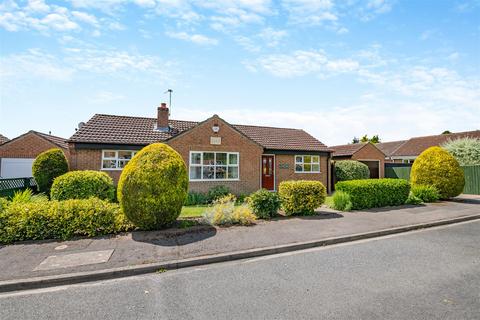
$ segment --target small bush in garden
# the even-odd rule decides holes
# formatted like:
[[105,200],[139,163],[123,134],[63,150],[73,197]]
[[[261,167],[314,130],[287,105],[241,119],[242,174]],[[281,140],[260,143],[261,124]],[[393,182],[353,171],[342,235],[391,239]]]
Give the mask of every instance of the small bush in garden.
[[297,180],[298,181],[284,181],[280,183],[278,192],[282,205],[282,207],[286,215],[299,214],[309,215],[314,213],[314,210],[321,206],[325,202],[326,194],[326,188],[320,181]]
[[433,202],[439,200],[439,194],[436,188],[432,186],[424,185],[415,185],[411,187],[411,190],[412,194],[426,203]]
[[230,194],[230,191],[228,187],[221,185],[213,187],[208,191],[208,193],[207,195],[209,203],[213,203],[216,200],[226,196]]
[[115,189],[112,178],[105,172],[89,170],[83,171],[72,171],[56,178],[53,183],[50,195],[51,199],[56,200],[79,199],[85,199],[93,197],[106,200],[113,201],[115,197]]
[[370,177],[370,173],[369,169],[367,165],[358,161],[352,160],[342,160],[340,161],[335,161],[335,174],[337,181],[342,181],[363,179],[367,179]]
[[203,218],[206,223],[213,225],[228,225],[232,224],[249,225],[255,223],[256,217],[252,211],[247,205],[235,206],[236,198],[234,195],[230,194],[225,196],[214,201],[212,205],[208,207],[203,215]]
[[186,206],[203,205],[208,204],[208,197],[207,195],[203,193],[193,192],[189,192],[186,199],[185,204]]
[[345,211],[350,211],[352,208],[352,203],[349,194],[341,191],[336,191],[333,196],[332,199],[332,208],[336,210]]
[[261,189],[251,194],[247,199],[247,203],[253,211],[256,216],[263,219],[267,219],[276,216],[280,206],[280,199],[277,193],[269,191],[265,189]]
[[404,204],[408,197],[410,190],[410,184],[405,179],[366,179],[362,180],[355,180],[338,182],[335,186],[336,191],[342,191],[346,193],[350,196],[352,204],[352,209],[360,209],[390,206],[395,206]]
[[48,201],[48,197],[44,194],[42,193],[38,194],[34,194],[32,190],[30,189],[26,189],[22,191],[16,191],[11,199],[12,204],[13,203],[26,203],[31,202]]
[[60,239],[64,240],[69,239],[75,236],[95,236],[130,230],[132,227],[121,212],[118,204],[111,203],[95,198],[90,199],[58,201],[47,201],[20,203],[12,203],[2,212],[0,212],[0,243],[10,243],[15,241],[45,239]]
[[7,209],[6,208],[9,204],[10,203],[7,198],[1,197],[0,198],[0,214],[3,210]]
[[427,185],[435,187],[440,195],[440,199],[448,199],[456,196],[462,193],[465,183],[464,174],[457,161],[454,157],[445,150],[439,147],[430,147],[419,155],[412,165],[410,179],[412,186]]
[[465,138],[447,141],[447,142],[441,146],[450,153],[458,161],[461,166],[476,165],[480,165],[480,139],[476,138],[465,137]]
[[419,198],[413,194],[414,193],[410,191],[409,195],[406,201],[405,200],[405,204],[414,205],[422,204],[423,203],[422,199]]
[[54,148],[40,153],[34,161],[32,167],[32,173],[34,177],[38,187],[38,191],[42,192],[46,194],[50,194],[50,189],[53,182],[55,178],[66,173],[68,170],[68,163],[66,158],[62,150],[57,148]]
[[123,211],[130,221],[137,226],[145,230],[150,230],[164,227],[177,219],[187,196],[188,186],[188,178],[186,166],[180,154],[166,144],[154,143],[143,148],[130,160],[123,170],[118,183],[118,200]]

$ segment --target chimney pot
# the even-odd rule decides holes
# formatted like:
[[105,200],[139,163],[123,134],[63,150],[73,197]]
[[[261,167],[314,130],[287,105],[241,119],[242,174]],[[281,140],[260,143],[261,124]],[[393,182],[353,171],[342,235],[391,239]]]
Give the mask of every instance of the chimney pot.
[[157,108],[157,129],[159,130],[163,130],[168,129],[169,125],[168,121],[169,119],[169,110],[167,107],[166,103],[161,103],[160,107]]

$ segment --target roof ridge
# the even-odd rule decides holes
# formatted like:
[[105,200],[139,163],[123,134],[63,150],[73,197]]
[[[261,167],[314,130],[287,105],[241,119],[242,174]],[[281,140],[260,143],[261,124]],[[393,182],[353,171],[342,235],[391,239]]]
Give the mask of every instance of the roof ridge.
[[[152,120],[156,120],[156,118],[154,117],[137,116],[123,115],[117,115],[109,114],[97,113],[93,115],[96,116],[107,116],[111,117],[128,118],[147,119]],[[184,120],[172,119],[168,119],[172,121],[185,122],[198,123],[198,121],[192,120]]]
[[462,134],[471,133],[480,131],[480,129],[476,129],[476,130],[465,131],[459,132],[454,132],[446,134],[429,135],[425,136],[420,136],[412,137],[406,140],[407,141],[412,139],[423,138],[427,138],[439,136],[448,136]]

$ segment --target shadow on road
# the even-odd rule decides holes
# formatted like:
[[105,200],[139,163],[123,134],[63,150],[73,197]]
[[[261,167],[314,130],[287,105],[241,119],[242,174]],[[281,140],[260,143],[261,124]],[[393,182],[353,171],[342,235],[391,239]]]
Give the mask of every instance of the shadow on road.
[[135,241],[144,242],[161,246],[180,246],[201,241],[216,235],[217,231],[215,227],[203,225],[184,229],[170,229],[154,231],[136,231],[132,232],[132,239]]

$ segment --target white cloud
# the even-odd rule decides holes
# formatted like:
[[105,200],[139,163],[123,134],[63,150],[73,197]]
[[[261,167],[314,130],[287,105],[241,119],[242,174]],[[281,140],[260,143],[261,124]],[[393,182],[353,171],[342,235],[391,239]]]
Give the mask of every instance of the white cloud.
[[48,12],[50,11],[50,7],[46,4],[44,0],[29,0],[28,3],[27,10],[29,10],[35,12]]
[[334,11],[334,5],[333,1],[329,0],[283,0],[282,3],[283,8],[288,12],[290,16],[289,18],[291,22],[296,24],[317,25],[321,24],[325,22],[330,22],[338,20],[338,16]]
[[76,11],[72,11],[71,15],[80,21],[87,23],[93,26],[98,26],[98,21],[96,17],[90,14],[84,12]]
[[259,33],[259,37],[265,42],[267,46],[272,47],[274,47],[278,45],[282,39],[283,39],[288,35],[287,31],[283,30],[276,30],[272,28],[269,27],[264,29]]
[[166,35],[172,38],[178,39],[195,43],[195,44],[204,45],[216,45],[218,44],[218,40],[199,34],[189,34],[185,32],[167,32]]
[[125,99],[124,95],[108,91],[99,91],[89,99],[92,103],[99,104],[106,104],[115,101],[119,101]]

